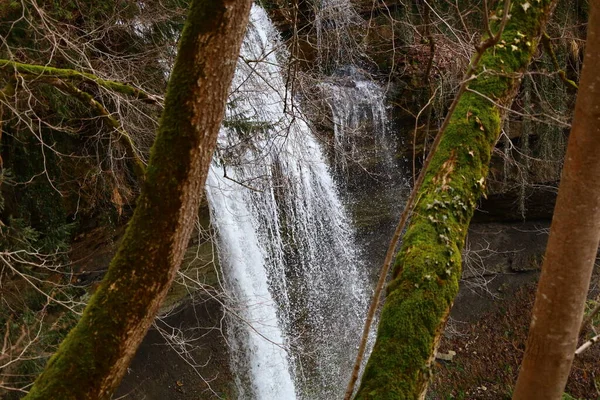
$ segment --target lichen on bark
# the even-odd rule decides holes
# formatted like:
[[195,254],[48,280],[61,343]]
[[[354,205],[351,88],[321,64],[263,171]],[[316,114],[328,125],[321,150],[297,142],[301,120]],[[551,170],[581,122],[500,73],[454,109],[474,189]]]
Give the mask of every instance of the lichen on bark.
[[379,324],[376,343],[365,370],[356,399],[423,399],[431,373],[430,366],[446,320],[458,290],[458,284],[461,274],[461,254],[467,230],[477,202],[484,189],[492,149],[500,133],[502,116],[511,103],[518,88],[521,76],[528,66],[543,29],[556,1],[544,0],[530,2],[521,0],[512,3],[508,20],[498,43],[481,54],[474,57],[477,63],[465,91],[458,101],[437,149],[426,172],[401,249],[396,258]]

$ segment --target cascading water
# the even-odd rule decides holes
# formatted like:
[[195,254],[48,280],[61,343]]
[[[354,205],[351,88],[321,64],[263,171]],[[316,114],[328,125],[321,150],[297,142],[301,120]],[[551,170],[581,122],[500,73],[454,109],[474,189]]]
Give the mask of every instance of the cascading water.
[[235,300],[238,318],[230,324],[233,362],[241,398],[260,399],[327,399],[341,397],[350,372],[361,330],[368,297],[366,273],[360,269],[357,248],[342,204],[320,148],[309,128],[297,111],[292,98],[287,91],[279,63],[286,55],[277,34],[263,10],[253,5],[250,25],[244,41],[217,150],[207,183],[207,193],[220,243],[220,257],[226,276],[226,282]]
[[355,31],[359,28],[363,21],[352,5],[349,0],[322,0],[318,2],[314,2],[314,23],[316,38],[317,61],[320,67],[324,69],[351,62],[360,58],[362,53],[360,50],[361,44],[354,39],[356,38]]
[[[322,71],[335,71],[327,77],[320,77],[317,89],[321,100],[315,112],[315,119],[333,131],[332,169],[343,193],[343,199],[355,224],[355,236],[364,254],[368,254],[364,263],[370,283],[369,287],[374,287],[379,278],[379,270],[385,256],[386,245],[392,236],[399,216],[410,191],[410,184],[404,157],[400,156],[399,139],[390,128],[386,103],[386,90],[358,66],[370,64],[363,59],[363,53],[356,55],[357,47],[356,42],[352,46],[340,47],[344,52],[337,55],[333,64],[323,63]],[[328,37],[336,38],[340,36],[353,37],[351,26],[360,18],[349,0],[322,0],[316,14],[317,32],[326,20]],[[375,340],[376,329],[371,329],[365,360],[370,352]],[[327,107],[330,112],[323,118],[323,110]]]
[[[389,167],[393,162],[394,143],[387,134],[388,123],[385,101],[385,93],[381,87],[361,74],[355,67],[349,66],[338,69],[336,74],[319,85],[324,100],[329,107],[331,112],[334,133],[335,157],[335,168],[344,173],[350,161],[361,165],[367,159],[377,158]],[[388,171],[393,169],[388,167]]]

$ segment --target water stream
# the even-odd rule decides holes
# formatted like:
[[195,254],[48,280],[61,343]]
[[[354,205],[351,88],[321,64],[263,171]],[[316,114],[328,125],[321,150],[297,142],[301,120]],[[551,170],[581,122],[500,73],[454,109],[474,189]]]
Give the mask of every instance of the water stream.
[[321,148],[287,90],[280,65],[287,56],[276,32],[262,8],[254,6],[251,13],[251,22],[242,47],[217,151],[208,178],[207,193],[220,244],[219,254],[232,298],[230,306],[236,314],[229,325],[232,359],[240,399],[327,399],[340,397],[350,373],[370,292],[353,233]]

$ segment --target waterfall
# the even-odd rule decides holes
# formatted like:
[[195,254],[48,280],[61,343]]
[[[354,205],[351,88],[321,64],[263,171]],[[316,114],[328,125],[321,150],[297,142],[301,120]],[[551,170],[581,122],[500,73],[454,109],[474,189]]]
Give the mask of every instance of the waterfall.
[[244,41],[214,159],[209,174],[206,191],[219,240],[219,254],[231,300],[229,307],[235,315],[229,325],[232,360],[240,399],[328,399],[342,396],[356,351],[368,300],[368,285],[365,271],[360,268],[360,257],[349,222],[321,148],[299,110],[294,98],[288,93],[280,64],[287,56],[276,31],[263,10],[254,4],[251,14],[251,21]]
[[[393,170],[394,147],[395,145],[388,135],[387,129],[389,124],[385,102],[385,92],[378,84],[370,80],[353,66],[345,66],[337,70],[336,74],[319,84],[323,98],[331,111],[334,135],[335,157],[335,167],[342,172],[346,172],[349,162],[360,164],[373,157],[387,165],[389,171]],[[371,159],[368,164],[374,164]]]
[[356,29],[359,28],[363,21],[352,5],[349,0],[323,0],[314,4],[314,24],[316,40],[317,62],[322,70],[326,70],[330,66],[334,67],[343,62],[347,63],[357,61],[360,59],[362,53],[360,48],[362,45],[355,38]]

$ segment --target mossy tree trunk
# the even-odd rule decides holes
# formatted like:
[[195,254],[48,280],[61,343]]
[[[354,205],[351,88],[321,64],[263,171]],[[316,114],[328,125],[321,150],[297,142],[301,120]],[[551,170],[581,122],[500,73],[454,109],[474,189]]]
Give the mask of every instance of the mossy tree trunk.
[[526,349],[513,399],[534,400],[561,400],[575,354],[589,286],[600,239],[600,138],[600,79],[596,68],[600,60],[600,3],[592,0],[584,61],[575,110],[560,186],[536,297]]
[[78,324],[69,334],[33,385],[26,399],[108,399],[119,383],[164,298],[180,264],[190,236],[223,115],[228,92],[248,18],[251,0],[193,0],[181,38],[177,58],[168,86],[164,109],[137,206],[119,250],[112,261],[106,276],[88,304]]
[[517,0],[512,3],[507,23],[497,44],[474,58],[478,63],[465,91],[456,105],[437,149],[426,172],[401,249],[397,256],[379,324],[376,343],[365,370],[355,399],[423,399],[431,373],[430,366],[452,304],[458,292],[458,284],[461,274],[461,253],[469,224],[479,197],[483,192],[492,150],[500,133],[502,116],[511,104],[519,86],[521,74],[526,71],[546,23],[555,5],[556,0]]

